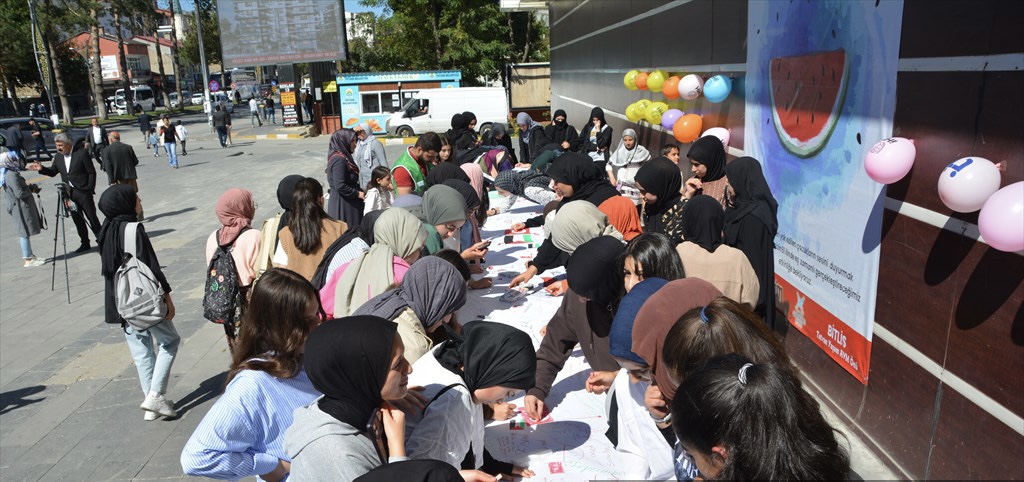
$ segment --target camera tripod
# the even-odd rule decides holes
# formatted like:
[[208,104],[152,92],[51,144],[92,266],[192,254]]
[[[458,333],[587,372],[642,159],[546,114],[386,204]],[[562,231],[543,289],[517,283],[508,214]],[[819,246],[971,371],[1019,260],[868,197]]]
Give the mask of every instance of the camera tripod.
[[70,199],[67,185],[63,183],[57,183],[57,207],[55,211],[55,219],[54,244],[52,262],[51,291],[55,290],[56,259],[58,235],[62,239],[63,255],[66,284],[67,297],[69,305],[71,303],[69,274],[67,258],[66,239],[65,219],[71,215],[67,207],[67,203]]

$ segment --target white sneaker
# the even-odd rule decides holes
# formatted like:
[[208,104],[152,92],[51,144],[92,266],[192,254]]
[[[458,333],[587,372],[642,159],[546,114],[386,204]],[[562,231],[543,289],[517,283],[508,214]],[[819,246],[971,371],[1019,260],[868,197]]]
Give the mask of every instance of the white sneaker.
[[41,266],[46,264],[46,260],[42,258],[32,257],[33,258],[28,258],[24,260],[24,267],[34,267]]
[[160,416],[157,412],[144,411],[144,421],[153,421],[157,420]]
[[140,408],[147,411],[156,413],[163,416],[172,418],[177,416],[177,413],[173,407],[173,402],[169,400],[165,399],[163,395],[157,395],[151,392],[140,406]]

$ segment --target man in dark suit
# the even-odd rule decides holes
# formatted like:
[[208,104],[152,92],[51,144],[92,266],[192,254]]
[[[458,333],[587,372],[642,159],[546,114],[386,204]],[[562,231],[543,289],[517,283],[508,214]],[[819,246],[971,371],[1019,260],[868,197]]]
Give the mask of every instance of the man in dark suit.
[[98,119],[93,118],[91,122],[91,126],[86,137],[86,141],[93,159],[103,169],[101,153],[109,144],[106,128],[98,124]]
[[71,187],[70,198],[78,207],[71,214],[81,240],[81,246],[74,252],[79,253],[87,251],[91,248],[88,233],[88,227],[98,239],[100,224],[96,215],[96,209],[94,198],[96,179],[96,171],[84,142],[80,141],[76,144],[72,144],[70,137],[64,133],[59,133],[54,138],[58,153],[50,167],[44,167],[37,161],[28,166],[29,170],[37,171],[46,176],[53,177],[59,174],[62,182],[67,184]]
[[148,143],[148,139],[149,133],[152,128],[151,119],[149,115],[144,111],[140,113],[138,119],[139,127],[144,139],[143,142]]
[[[120,132],[114,131],[109,134],[109,146],[102,151],[103,163],[110,185],[119,184],[129,184],[137,195],[138,189],[136,167],[139,161],[133,147],[120,141]],[[141,222],[145,217],[140,209],[138,218]]]

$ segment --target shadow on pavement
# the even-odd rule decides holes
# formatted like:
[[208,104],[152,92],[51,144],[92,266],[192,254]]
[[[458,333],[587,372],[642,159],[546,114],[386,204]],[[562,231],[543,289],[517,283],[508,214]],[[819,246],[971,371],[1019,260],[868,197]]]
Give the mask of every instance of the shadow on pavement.
[[36,386],[26,387],[8,392],[0,393],[0,415],[4,414],[17,409],[36,403],[43,401],[46,397],[35,399],[28,399],[27,397],[34,395],[45,390],[47,388],[41,384]]
[[200,405],[217,397],[222,393],[225,383],[227,372],[222,372],[211,377],[200,383],[197,388],[177,401],[176,408],[179,418],[192,409]]
[[[158,214],[151,216],[146,219],[148,223],[149,222],[161,218],[165,217],[169,217],[188,212],[194,211],[198,208],[194,207],[188,207],[180,210],[163,213]],[[195,164],[190,164],[181,167],[187,167]]]
[[182,168],[186,168],[190,167],[205,164],[207,164],[211,161],[204,161],[202,162],[183,164],[179,167]]
[[147,231],[148,236],[151,238],[159,236],[170,233],[175,231],[175,229],[163,229],[161,230]]

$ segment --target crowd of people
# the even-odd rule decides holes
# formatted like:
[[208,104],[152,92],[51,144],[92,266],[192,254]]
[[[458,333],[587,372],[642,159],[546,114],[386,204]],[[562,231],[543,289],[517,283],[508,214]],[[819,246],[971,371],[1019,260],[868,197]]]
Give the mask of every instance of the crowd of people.
[[[698,138],[686,153],[692,177],[682,173],[680,145],[645,148],[634,130],[626,129],[612,151],[613,130],[596,107],[584,128],[576,132],[560,109],[546,127],[521,112],[516,118],[520,147],[515,153],[504,125],[479,134],[471,111],[455,115],[448,133],[424,133],[392,163],[367,125],[336,131],[329,140],[323,180],[290,174],[276,186],[281,211],[255,228],[253,192],[235,187],[224,192],[214,208],[221,226],[207,238],[207,297],[212,281],[238,288],[230,294],[232,315],[220,318],[232,358],[226,388],[186,443],[180,458],[185,474],[221,479],[257,476],[262,480],[397,480],[421,475],[436,480],[496,480],[500,476],[532,477],[532,469],[494,459],[484,446],[484,425],[518,415],[507,401],[524,393],[524,417],[543,420],[554,381],[578,344],[591,370],[585,391],[607,395],[608,438],[621,460],[608,460],[632,479],[837,479],[848,477],[849,457],[800,380],[776,333],[773,255],[777,207],[757,160],[747,157],[728,161],[722,141],[714,137]],[[143,212],[135,185],[111,182],[98,203],[106,218],[97,232],[106,287],[106,321],[122,326],[140,375],[145,420],[176,416],[173,402],[163,397],[178,344],[171,290],[144,229],[136,224]],[[479,278],[490,243],[479,234],[488,218],[508,211],[520,198],[543,207],[543,213],[520,223],[490,228],[522,230],[543,226],[544,242],[508,288],[521,290],[542,272],[564,266],[566,275],[546,288],[561,300],[536,351],[530,335],[504,324],[458,317],[470,290],[492,287],[490,278]],[[146,330],[138,330],[118,312],[114,281],[126,249],[126,233],[133,233],[137,259],[151,269],[164,294],[166,321]],[[219,268],[226,258],[235,269],[228,274]]]

